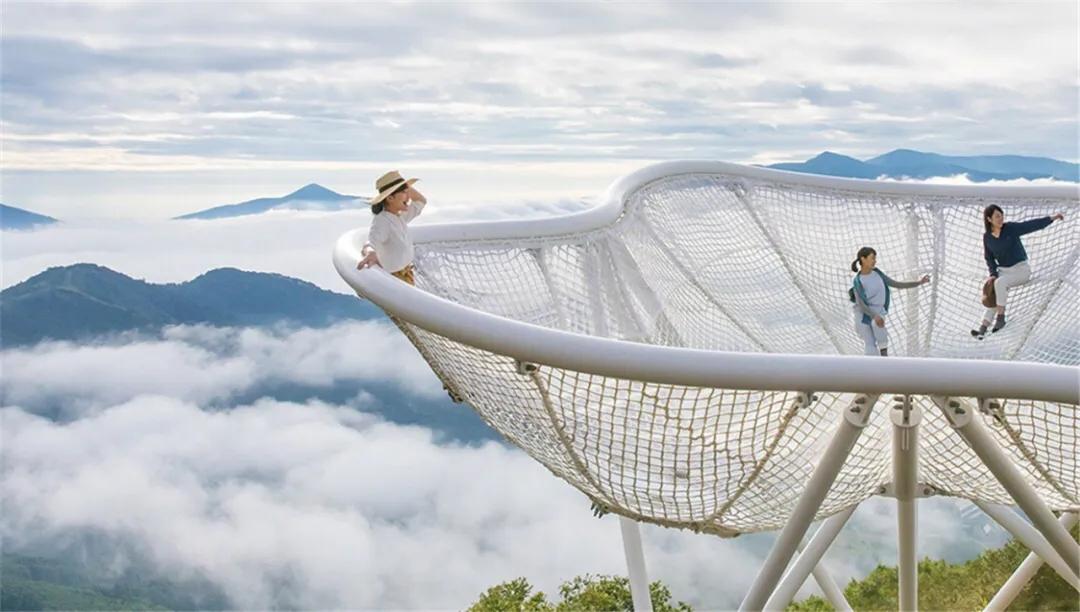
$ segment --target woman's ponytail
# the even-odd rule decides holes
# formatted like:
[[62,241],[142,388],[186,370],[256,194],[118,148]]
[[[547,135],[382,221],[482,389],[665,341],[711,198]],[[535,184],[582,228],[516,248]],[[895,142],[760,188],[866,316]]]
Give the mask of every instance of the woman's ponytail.
[[861,260],[872,255],[876,255],[876,251],[870,247],[861,247],[857,253],[857,257],[853,262],[850,269],[854,272],[859,272],[861,265]]

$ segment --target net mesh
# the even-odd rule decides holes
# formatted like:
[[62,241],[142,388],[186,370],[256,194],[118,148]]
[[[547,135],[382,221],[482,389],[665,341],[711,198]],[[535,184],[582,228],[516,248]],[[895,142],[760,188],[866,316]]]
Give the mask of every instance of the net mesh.
[[[853,255],[861,245],[876,248],[879,267],[898,280],[912,280],[928,272],[935,282],[916,289],[894,291],[887,319],[893,355],[1032,361],[1076,366],[1080,361],[1080,223],[1059,224],[1023,237],[1033,272],[1032,281],[1009,292],[1009,326],[979,342],[968,333],[983,316],[978,297],[987,272],[982,254],[981,212],[987,204],[999,203],[1013,221],[1077,210],[1073,199],[902,196],[819,188],[720,174],[683,174],[654,181],[628,195],[621,217],[608,227],[578,234],[509,241],[440,242],[417,245],[417,285],[423,290],[485,312],[554,329],[642,343],[730,351],[811,354],[862,354],[848,293]],[[771,392],[685,387],[598,376],[542,364],[527,369],[512,360],[397,321],[446,385],[508,439],[601,506],[640,520],[725,535],[778,528],[786,521],[853,395],[840,393]],[[1006,401],[989,413],[979,412],[975,398],[959,398],[971,406],[1052,509],[1078,509],[1078,407],[1035,401]],[[946,494],[1006,504],[1011,499],[927,397],[913,397],[923,413],[919,480]],[[878,407],[823,503],[818,517],[830,515],[874,494],[891,479],[891,429],[886,410]]]

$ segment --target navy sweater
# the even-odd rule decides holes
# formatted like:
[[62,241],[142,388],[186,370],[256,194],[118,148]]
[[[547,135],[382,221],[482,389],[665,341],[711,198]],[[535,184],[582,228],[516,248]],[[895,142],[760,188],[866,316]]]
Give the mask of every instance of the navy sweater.
[[1050,225],[1053,220],[1049,216],[1016,223],[1008,222],[1003,224],[999,237],[995,237],[989,232],[984,233],[984,256],[991,276],[998,277],[998,267],[1009,267],[1027,260],[1027,254],[1021,241],[1020,236],[1042,229]]

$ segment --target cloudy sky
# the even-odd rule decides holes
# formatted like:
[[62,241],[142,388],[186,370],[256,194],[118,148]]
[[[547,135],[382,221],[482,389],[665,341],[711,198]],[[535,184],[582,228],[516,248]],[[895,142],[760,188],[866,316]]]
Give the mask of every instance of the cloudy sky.
[[804,158],[826,149],[866,157],[902,146],[950,154],[1015,153],[1077,160],[1077,6],[1074,2],[988,3],[974,11],[968,3],[471,3],[180,3],[152,2],[55,3],[10,1],[3,4],[2,57],[3,202],[63,218],[160,218],[260,196],[285,194],[313,180],[345,193],[366,193],[374,177],[389,166],[426,177],[428,191],[446,198],[573,197],[595,194],[619,175],[652,160],[696,157],[760,163]]

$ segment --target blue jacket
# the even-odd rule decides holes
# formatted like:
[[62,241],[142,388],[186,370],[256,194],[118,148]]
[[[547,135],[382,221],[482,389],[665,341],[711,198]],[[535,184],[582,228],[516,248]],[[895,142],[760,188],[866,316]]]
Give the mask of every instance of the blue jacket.
[[[855,300],[856,306],[863,312],[862,323],[869,325],[872,322],[874,313],[869,307],[867,297],[862,283],[860,279],[860,274],[856,273],[853,282],[852,296]],[[873,271],[880,276],[885,286],[885,298],[883,307],[883,311],[887,314],[891,299],[891,293],[890,288],[912,288],[921,285],[920,281],[902,282],[894,280],[875,267]]]
[[1027,254],[1021,241],[1020,236],[1040,230],[1050,225],[1053,220],[1048,216],[1021,222],[1008,222],[1003,224],[999,237],[995,237],[989,232],[984,233],[983,241],[984,245],[984,256],[991,276],[998,277],[998,267],[1009,267],[1027,260]]

